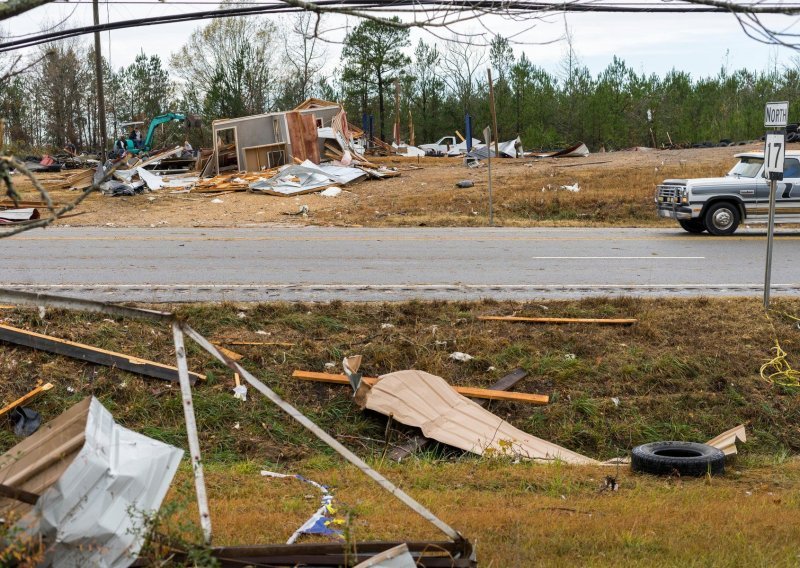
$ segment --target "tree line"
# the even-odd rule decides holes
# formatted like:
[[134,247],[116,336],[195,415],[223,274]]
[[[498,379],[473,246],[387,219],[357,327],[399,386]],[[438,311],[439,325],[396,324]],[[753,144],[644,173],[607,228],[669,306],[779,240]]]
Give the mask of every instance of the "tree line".
[[[159,55],[140,53],[130,66],[114,69],[104,60],[104,80],[109,137],[127,134],[114,125],[151,118],[168,111],[196,114],[203,119],[204,129],[187,134],[194,145],[210,145],[210,125],[213,120],[290,109],[309,96],[343,102],[351,123],[361,126],[363,117],[371,117],[374,135],[390,142],[396,117],[395,96],[399,86],[401,137],[408,142],[412,121],[416,144],[432,142],[457,130],[465,134],[465,114],[472,115],[475,134],[491,123],[487,67],[492,72],[499,140],[508,140],[520,135],[525,148],[553,148],[583,140],[592,150],[752,139],[763,134],[763,105],[766,100],[797,100],[800,96],[800,63],[760,71],[722,68],[716,75],[696,79],[677,69],[662,76],[637,72],[616,56],[599,74],[593,74],[579,59],[568,40],[562,63],[554,72],[537,65],[499,34],[487,46],[465,40],[442,42],[419,41],[412,47],[408,30],[366,20],[351,29],[344,39],[339,65],[332,69],[326,64],[330,49],[315,36],[316,17],[303,12],[280,21],[252,17],[215,20],[193,32],[182,47],[165,62]],[[32,66],[0,83],[0,118],[6,119],[4,142],[19,151],[61,148],[70,143],[87,150],[100,147],[91,46],[73,39],[45,46],[31,57]],[[0,77],[11,57],[0,57]],[[170,132],[173,137],[186,137],[186,132]]]

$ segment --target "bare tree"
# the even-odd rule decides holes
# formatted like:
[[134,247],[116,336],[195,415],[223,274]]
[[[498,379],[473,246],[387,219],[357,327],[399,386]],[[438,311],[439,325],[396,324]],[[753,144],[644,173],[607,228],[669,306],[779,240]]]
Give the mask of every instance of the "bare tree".
[[281,28],[289,75],[287,82],[288,90],[299,102],[306,99],[311,95],[314,85],[323,66],[326,51],[317,34],[318,26],[317,17],[308,12],[298,12],[289,18],[290,28]]
[[476,89],[484,66],[488,59],[486,48],[475,43],[472,38],[460,41],[455,37],[447,43],[441,58],[441,65],[444,72],[443,78],[449,88],[459,100],[462,108],[465,112],[469,109],[470,102]]

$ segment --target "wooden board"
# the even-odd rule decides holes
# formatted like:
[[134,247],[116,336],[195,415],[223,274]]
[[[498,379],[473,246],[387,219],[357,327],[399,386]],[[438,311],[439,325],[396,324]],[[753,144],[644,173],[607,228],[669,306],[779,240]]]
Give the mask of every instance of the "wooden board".
[[[6,342],[56,354],[68,356],[76,359],[120,369],[145,376],[174,382],[178,382],[178,368],[120,353],[105,350],[91,346],[0,324],[0,341]],[[190,372],[189,376],[193,384],[198,380],[206,380],[205,375]]]
[[39,394],[53,388],[52,383],[46,383],[35,388],[26,394],[11,403],[0,409],[0,416],[4,415],[15,408],[30,400]]
[[607,319],[585,318],[555,318],[533,317],[503,316],[478,316],[477,319],[485,321],[497,321],[520,322],[534,323],[555,324],[568,324],[572,323],[589,324],[622,325],[631,325],[637,322],[637,319]]
[[292,157],[302,161],[309,160],[316,164],[320,164],[320,158],[318,142],[318,135],[315,120],[313,115],[303,115],[298,112],[293,111],[286,113],[287,126],[289,134]]
[[[539,405],[544,405],[549,403],[549,395],[519,393],[470,387],[452,386],[453,390],[464,396],[492,400],[499,400],[523,402]],[[324,382],[347,385],[350,384],[348,378],[344,375],[295,370],[291,376],[295,378],[320,382]],[[378,378],[368,377],[361,377],[366,384],[373,385],[378,382]]]

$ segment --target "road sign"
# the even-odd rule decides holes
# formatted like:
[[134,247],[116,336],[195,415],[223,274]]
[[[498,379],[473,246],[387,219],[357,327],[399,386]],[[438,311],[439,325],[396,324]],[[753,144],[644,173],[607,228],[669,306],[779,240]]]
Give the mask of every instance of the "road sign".
[[771,132],[766,134],[765,149],[765,164],[764,177],[771,180],[782,180],[783,176],[785,152],[785,133],[781,131],[779,132]]
[[767,102],[765,108],[765,127],[786,127],[788,120],[788,101],[784,101],[782,102]]

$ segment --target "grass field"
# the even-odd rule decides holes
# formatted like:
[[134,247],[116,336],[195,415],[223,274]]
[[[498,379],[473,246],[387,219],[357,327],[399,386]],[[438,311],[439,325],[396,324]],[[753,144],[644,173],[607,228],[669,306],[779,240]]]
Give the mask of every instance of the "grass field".
[[[768,319],[756,299],[647,300],[626,298],[526,303],[484,301],[474,303],[183,305],[176,310],[203,334],[222,343],[230,340],[292,344],[228,347],[244,355],[243,364],[310,417],[476,543],[483,566],[574,565],[797,565],[798,507],[800,392],[763,381],[758,372],[778,338],[792,365],[800,365],[800,334],[791,315],[800,314],[800,300],[777,299]],[[625,469],[537,465],[473,457],[436,446],[399,465],[384,461],[386,420],[377,414],[359,412],[345,388],[291,380],[292,369],[321,370],[355,352],[364,355],[363,373],[373,375],[414,367],[443,376],[453,384],[485,387],[518,366],[531,372],[515,390],[551,395],[547,407],[492,402],[488,408],[523,430],[600,460],[626,454],[638,443],[667,439],[703,441],[739,423],[747,423],[748,441],[724,478],[670,479],[631,474]],[[245,404],[231,397],[232,374],[189,343],[190,369],[207,373],[210,379],[195,388],[195,406],[209,481],[217,544],[280,542],[317,507],[317,496],[303,487],[260,477],[260,469],[302,474],[334,487],[356,541],[440,537],[253,391]],[[32,405],[48,419],[89,394],[97,396],[123,425],[181,447],[186,445],[179,391],[168,384],[19,347],[0,344],[0,403],[10,402],[44,379],[57,385]],[[3,309],[0,318],[4,323],[168,363],[173,361],[170,330],[147,323],[48,310],[43,320],[36,311]],[[476,316],[499,314],[639,318],[632,327],[546,326],[477,321]],[[183,466],[169,499],[175,505],[191,489],[191,472]],[[620,477],[620,491],[601,491],[606,474]],[[400,443],[411,432],[395,423],[388,443]],[[476,357],[467,363],[456,363],[447,356],[457,350]],[[0,450],[16,442],[7,428],[0,429]],[[196,516],[190,502],[177,514],[183,521]]]

